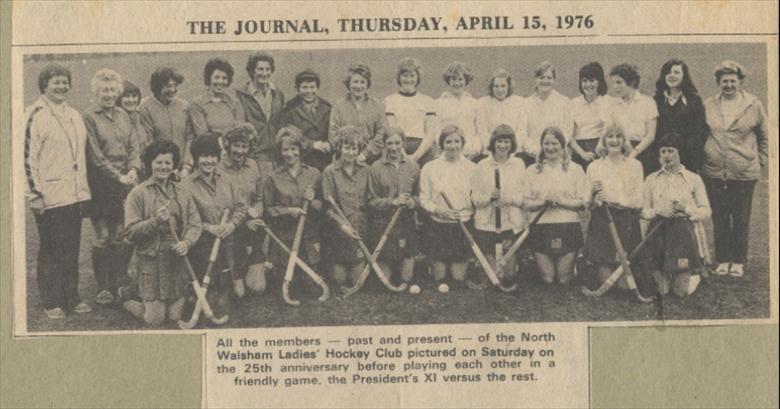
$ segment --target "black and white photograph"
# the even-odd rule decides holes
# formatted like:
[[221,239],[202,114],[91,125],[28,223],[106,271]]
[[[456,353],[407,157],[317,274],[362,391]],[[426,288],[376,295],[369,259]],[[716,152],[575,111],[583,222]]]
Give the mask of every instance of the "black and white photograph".
[[209,330],[232,328],[558,322],[715,322],[771,319],[770,272],[769,141],[777,136],[768,122],[767,44],[763,43],[645,43],[407,47],[377,42],[374,47],[285,49],[240,45],[243,49],[24,54],[22,64],[24,118],[14,130],[14,175],[15,207],[24,209],[20,239],[27,268],[15,270],[17,311],[24,311],[25,335],[91,332]]

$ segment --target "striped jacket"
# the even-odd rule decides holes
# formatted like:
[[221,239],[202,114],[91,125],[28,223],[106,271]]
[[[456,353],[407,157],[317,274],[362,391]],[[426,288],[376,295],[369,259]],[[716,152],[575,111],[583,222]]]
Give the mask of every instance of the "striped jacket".
[[81,115],[66,103],[58,108],[44,96],[40,96],[26,111],[26,121],[24,139],[24,163],[27,182],[27,194],[31,207],[37,209],[51,209],[89,200],[91,196],[86,174],[86,129]]

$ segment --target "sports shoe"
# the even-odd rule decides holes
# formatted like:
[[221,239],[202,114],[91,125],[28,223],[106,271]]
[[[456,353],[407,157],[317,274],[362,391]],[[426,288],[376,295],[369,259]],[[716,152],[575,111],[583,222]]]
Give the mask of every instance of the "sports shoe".
[[722,276],[729,275],[730,271],[730,264],[728,263],[720,263],[714,272],[715,276],[716,275]]
[[732,263],[731,266],[730,270],[729,275],[733,277],[743,277],[744,275],[744,269],[743,264],[737,263]]
[[75,306],[73,311],[76,313],[81,314],[88,313],[92,311],[92,307],[87,304],[83,302],[80,302],[79,304]]
[[95,299],[96,303],[100,304],[101,305],[105,305],[110,304],[114,302],[114,297],[109,290],[102,290],[96,297]]
[[56,308],[45,310],[44,311],[45,313],[48,318],[54,320],[64,319],[66,316],[65,312],[60,308],[58,307],[54,307]]

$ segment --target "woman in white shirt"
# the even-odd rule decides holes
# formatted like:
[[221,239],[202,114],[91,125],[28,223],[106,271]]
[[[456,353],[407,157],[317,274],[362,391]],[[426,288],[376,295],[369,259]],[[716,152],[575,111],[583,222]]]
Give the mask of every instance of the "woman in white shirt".
[[[475,237],[482,251],[494,267],[496,259],[504,254],[496,254],[496,243],[502,243],[504,249],[508,249],[515,235],[524,229],[526,225],[525,215],[522,209],[524,194],[523,186],[526,181],[526,170],[523,161],[513,155],[517,147],[515,134],[510,125],[502,124],[496,127],[490,138],[487,149],[491,155],[479,162],[477,171],[471,185],[471,197],[476,209],[474,219]],[[513,255],[506,263],[503,271],[496,271],[505,281],[511,281],[515,275],[515,259]]]
[[524,98],[514,94],[513,82],[509,72],[501,68],[494,71],[488,86],[488,95],[479,99],[479,109],[477,119],[477,128],[484,147],[483,154],[487,155],[487,147],[497,126],[502,125],[508,125],[517,138],[514,143],[515,147],[526,138],[526,118],[524,110]]
[[561,94],[554,89],[556,77],[556,70],[552,63],[544,61],[535,70],[536,85],[533,94],[526,99],[527,129],[527,137],[521,142],[520,157],[529,165],[535,161],[541,150],[539,143],[542,132],[549,127],[556,127],[561,130],[566,141],[570,140],[573,124],[570,98]]
[[590,163],[600,157],[596,152],[596,147],[603,135],[608,122],[608,97],[606,96],[607,86],[602,66],[595,61],[582,67],[579,72],[579,88],[581,95],[572,100],[573,122],[573,134],[569,144],[572,150],[572,160],[586,169]]
[[[432,267],[432,274],[438,283],[439,292],[449,292],[449,286],[446,282],[448,265],[452,279],[462,284],[466,277],[466,262],[469,256],[469,245],[458,224],[458,220],[467,222],[472,218],[473,210],[470,194],[470,182],[477,170],[477,165],[463,156],[463,149],[465,138],[461,129],[454,125],[449,125],[444,127],[439,138],[439,143],[442,153],[440,157],[430,162],[422,169],[420,177],[420,203],[422,208],[429,213],[431,219],[427,224],[426,240],[428,241],[425,250]],[[445,193],[452,207],[443,199]]]
[[[605,281],[620,262],[610,231],[608,218],[605,211],[601,206],[608,206],[614,220],[622,245],[626,251],[630,251],[638,245],[642,238],[640,223],[640,212],[643,205],[643,185],[644,177],[641,163],[635,159],[627,157],[632,148],[620,127],[611,126],[599,141],[595,151],[603,158],[591,162],[586,174],[592,186],[593,206],[588,231],[588,237],[585,247],[585,254],[589,263],[595,265],[600,282]],[[618,287],[628,289],[624,275],[618,282]]]
[[654,144],[658,114],[657,106],[652,98],[641,93],[638,89],[640,78],[637,67],[629,64],[619,64],[611,69],[609,74],[613,92],[615,96],[610,107],[610,117],[611,121],[622,128],[633,148],[628,157],[637,158],[643,165],[644,174],[647,175],[658,169],[659,165],[654,150]]
[[[528,212],[537,212],[547,205],[548,209],[535,226],[531,228],[528,240],[529,245],[534,254],[544,283],[552,284],[558,278],[559,283],[566,284],[572,279],[575,257],[583,242],[582,232],[580,224],[580,211],[586,208],[590,197],[589,183],[581,167],[577,164],[570,161],[563,132],[554,126],[543,131],[540,143],[542,148],[536,163],[528,168],[528,181],[524,206]],[[534,218],[530,213],[527,217]]]
[[405,57],[398,64],[396,72],[396,80],[399,87],[398,92],[385,98],[385,112],[389,126],[401,128],[406,135],[404,147],[407,155],[421,166],[435,158],[436,107],[432,98],[417,91],[421,78],[421,69],[419,60],[415,58]]
[[443,73],[443,78],[450,89],[442,93],[437,102],[437,114],[442,130],[449,125],[456,125],[464,136],[463,155],[470,160],[480,154],[483,148],[477,129],[477,122],[478,102],[466,88],[474,77],[471,70],[464,62],[452,62]]

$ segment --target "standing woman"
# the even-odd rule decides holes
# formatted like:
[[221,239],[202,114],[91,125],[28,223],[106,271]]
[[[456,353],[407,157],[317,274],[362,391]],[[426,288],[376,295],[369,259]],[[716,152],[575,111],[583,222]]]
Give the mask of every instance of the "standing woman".
[[[642,238],[640,223],[640,213],[644,203],[643,192],[644,177],[641,163],[635,159],[627,157],[632,148],[621,129],[611,125],[599,141],[595,151],[602,158],[591,162],[587,170],[587,175],[592,187],[592,202],[594,206],[589,223],[585,253],[587,260],[596,267],[600,282],[604,282],[618,265],[617,250],[612,240],[606,211],[600,206],[608,206],[613,218],[623,247],[628,251],[636,247]],[[624,274],[617,283],[621,288],[628,289]]]
[[[458,224],[458,220],[468,222],[473,214],[470,192],[470,182],[477,171],[477,165],[463,156],[463,150],[466,140],[462,130],[454,125],[446,125],[439,136],[439,144],[443,154],[438,158],[430,162],[422,169],[420,177],[420,204],[430,215],[432,220],[427,225],[428,230],[426,239],[431,242],[426,247],[428,257],[431,262],[434,279],[439,283],[438,288],[439,292],[449,292],[449,286],[446,282],[448,266],[452,279],[462,284],[466,277],[466,262],[469,257],[469,245]],[[447,204],[442,195],[443,193],[447,195],[452,207]]]
[[[187,280],[186,266],[184,258],[200,237],[202,229],[200,217],[191,193],[173,180],[173,172],[178,167],[180,159],[178,148],[172,141],[160,140],[149,145],[143,153],[143,161],[150,177],[130,191],[125,204],[125,238],[136,247],[138,257],[137,276],[139,295],[142,302],[132,300],[124,301],[123,307],[135,317],[150,325],[161,325],[167,316],[172,322],[181,319],[184,302],[184,291]],[[171,226],[175,229],[178,241],[171,231]]]
[[[122,91],[117,101],[117,106],[125,111],[129,116],[132,124],[135,129],[139,155],[139,157],[146,147],[150,142],[141,125],[140,120],[140,113],[139,109],[142,96],[140,89],[129,81],[124,80],[122,84]],[[143,165],[138,170],[138,182],[143,181],[147,177],[144,173]]]
[[369,171],[368,186],[371,231],[373,236],[372,243],[376,246],[397,208],[404,207],[378,258],[378,262],[385,273],[399,272],[401,282],[411,283],[414,277],[414,258],[418,252],[414,210],[417,206],[419,199],[418,191],[420,176],[420,166],[405,154],[405,134],[401,128],[389,127],[384,137],[385,155],[372,165]]
[[193,129],[194,137],[200,137],[207,134],[218,138],[221,142],[221,137],[230,129],[245,121],[245,115],[242,106],[233,94],[228,91],[233,79],[234,70],[230,63],[220,58],[215,58],[208,61],[204,69],[204,83],[209,88],[189,105],[189,114]]
[[721,92],[705,101],[706,120],[710,131],[704,147],[705,156],[702,174],[712,208],[716,253],[716,258],[719,264],[715,272],[720,275],[729,274],[736,277],[744,276],[744,265],[747,261],[752,200],[755,184],[766,170],[768,162],[768,126],[766,113],[762,104],[757,97],[741,89],[746,72],[738,62],[724,61],[716,69],[715,76]]
[[300,129],[304,137],[304,150],[302,156],[303,162],[321,171],[332,162],[332,148],[328,140],[329,126],[332,106],[328,101],[318,96],[320,84],[320,76],[309,68],[295,75],[295,87],[299,94],[289,101],[285,107],[281,120],[282,126],[294,126]]
[[[476,209],[474,219],[477,241],[481,249],[494,267],[496,263],[495,244],[499,242],[511,242],[514,236],[526,227],[525,215],[522,209],[524,196],[524,185],[526,181],[526,168],[523,161],[513,155],[517,147],[516,136],[511,126],[503,124],[496,127],[491,136],[488,145],[490,156],[479,162],[477,172],[471,184],[471,197]],[[506,260],[502,278],[510,282],[516,275],[514,254],[510,260]],[[510,247],[505,244],[504,249]],[[497,179],[500,184],[496,186]]]
[[655,101],[659,112],[656,135],[657,139],[664,135],[673,132],[684,137],[684,143],[679,150],[681,164],[687,169],[699,174],[704,158],[704,144],[708,131],[703,103],[691,78],[687,64],[683,60],[673,59],[668,61],[662,66],[660,75],[656,83]]
[[437,114],[442,130],[450,125],[457,126],[464,139],[461,153],[468,159],[476,158],[481,153],[483,148],[477,127],[478,101],[465,89],[474,78],[471,68],[462,62],[457,61],[448,65],[442,76],[449,88],[443,92],[437,101]]
[[580,95],[572,100],[573,120],[573,134],[569,145],[572,150],[572,161],[580,165],[583,169],[587,169],[588,165],[599,157],[596,151],[600,140],[605,134],[605,130],[609,123],[608,105],[610,97],[606,97],[607,86],[602,66],[595,61],[582,67],[579,72],[579,85]]
[[559,128],[551,127],[542,132],[540,144],[542,148],[536,163],[528,168],[529,177],[525,208],[532,213],[538,211],[546,205],[551,206],[531,230],[528,240],[535,255],[544,283],[552,284],[557,276],[559,284],[566,284],[572,279],[575,257],[583,242],[582,232],[580,224],[580,211],[586,208],[589,202],[590,190],[588,181],[581,167],[577,164],[570,161],[563,132]]
[[388,126],[401,128],[406,136],[404,149],[409,158],[422,166],[431,160],[435,158],[436,107],[432,98],[417,91],[421,78],[421,68],[419,60],[415,58],[405,57],[398,64],[396,71],[396,81],[399,87],[398,92],[386,97],[384,101]]
[[658,110],[654,101],[649,97],[643,94],[638,90],[640,79],[637,67],[629,64],[619,64],[611,69],[609,74],[615,97],[612,101],[610,111],[611,121],[622,129],[634,149],[627,155],[631,158],[636,158],[642,163],[644,174],[648,175],[659,168],[654,149],[654,143],[657,125]]
[[37,279],[40,296],[46,316],[50,319],[64,319],[66,311],[72,310],[77,313],[91,312],[91,307],[82,301],[78,293],[79,273],[79,258],[82,219],[81,206],[91,198],[86,172],[86,153],[87,135],[82,116],[66,103],[67,95],[71,88],[71,72],[61,65],[48,65],[39,73],[38,84],[41,95],[26,111],[24,162],[28,186],[27,196],[38,228],[39,244],[37,263]]
[[557,75],[555,65],[545,60],[535,69],[534,74],[536,83],[533,94],[526,99],[527,128],[526,137],[521,143],[519,155],[527,165],[534,163],[541,150],[539,141],[543,131],[550,127],[557,127],[563,134],[566,141],[570,140],[573,125],[571,100],[554,89],[555,82]]
[[124,201],[129,191],[138,181],[138,175],[141,164],[137,132],[128,113],[116,106],[117,99],[122,92],[122,80],[118,73],[109,69],[101,69],[94,74],[91,83],[92,92],[96,103],[83,114],[89,143],[87,148],[88,168],[88,177],[92,194],[91,219],[95,234],[95,241],[92,251],[92,259],[93,269],[99,289],[96,302],[103,305],[112,303],[116,299],[119,282],[126,276],[132,250],[122,242]]
[[383,104],[378,100],[368,95],[368,91],[371,86],[371,71],[369,67],[360,64],[349,66],[344,83],[348,91],[344,99],[335,104],[331,112],[329,128],[329,141],[332,146],[336,146],[338,130],[345,126],[352,125],[364,129],[366,148],[358,157],[358,161],[365,162],[369,164],[379,158],[382,148],[382,138],[386,127],[385,110]]
[[516,147],[519,141],[526,140],[527,124],[527,119],[524,112],[525,102],[523,98],[514,94],[513,82],[509,72],[502,68],[494,72],[488,84],[488,95],[479,99],[479,110],[477,118],[477,128],[484,147],[488,146],[495,130],[500,125],[508,125],[516,136],[516,141],[512,144]]
[[178,87],[185,79],[176,69],[169,67],[160,67],[151,74],[150,86],[153,96],[142,101],[139,109],[141,125],[149,142],[164,140],[172,141],[179,149],[179,153],[183,156],[180,170],[176,169],[182,179],[192,171],[192,163],[189,157],[193,133],[188,111],[189,102],[177,97]]
[[366,213],[368,200],[368,166],[356,160],[365,146],[362,130],[354,126],[347,126],[338,130],[336,147],[337,157],[336,161],[328,166],[322,174],[322,191],[325,198],[331,197],[336,201],[347,220],[343,220],[338,211],[327,206],[327,214],[331,222],[327,232],[328,241],[326,257],[333,266],[333,279],[340,286],[349,280],[348,286],[353,286],[366,265],[366,259],[355,240],[368,238],[368,218]]
[[[271,229],[291,248],[295,235],[299,217],[304,214],[303,208],[304,202],[310,202],[303,231],[299,256],[315,270],[320,260],[319,214],[323,206],[321,198],[321,174],[317,169],[301,162],[301,153],[303,149],[303,137],[297,128],[289,126],[280,130],[277,137],[281,162],[264,184],[263,195],[266,216]],[[275,243],[271,244],[270,254],[273,265],[283,269],[288,260],[287,254]]]

